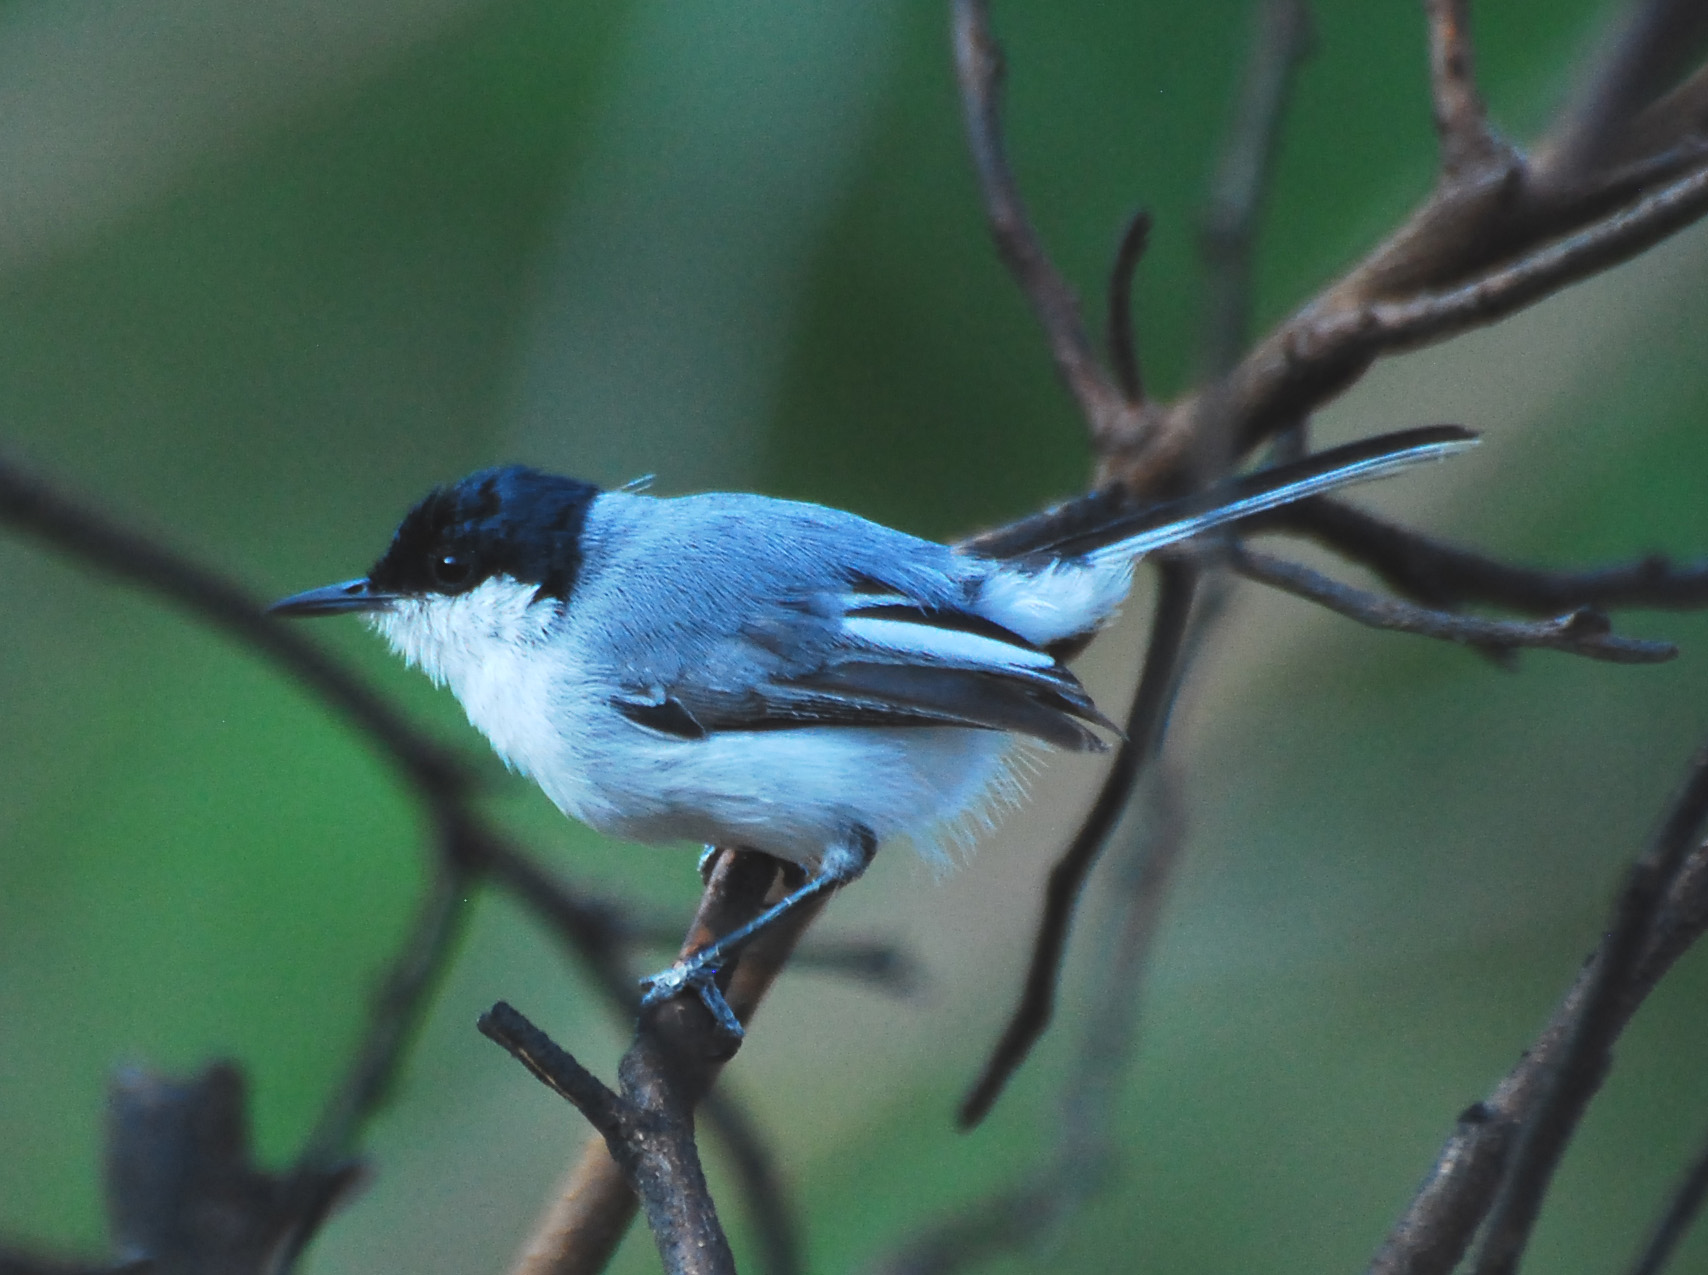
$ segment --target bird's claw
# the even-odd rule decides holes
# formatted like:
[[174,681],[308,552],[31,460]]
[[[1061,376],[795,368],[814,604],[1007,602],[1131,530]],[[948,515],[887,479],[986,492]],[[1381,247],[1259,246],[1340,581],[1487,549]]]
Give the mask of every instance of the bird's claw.
[[676,962],[668,969],[640,981],[648,989],[642,996],[642,1007],[649,1007],[660,1004],[690,989],[694,991],[725,1035],[738,1040],[744,1037],[744,1029],[715,981],[719,968],[696,958]]

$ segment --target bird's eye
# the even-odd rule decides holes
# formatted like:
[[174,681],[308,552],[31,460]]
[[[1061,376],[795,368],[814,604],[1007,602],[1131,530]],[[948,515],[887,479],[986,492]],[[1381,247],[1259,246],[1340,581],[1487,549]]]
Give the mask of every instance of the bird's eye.
[[474,561],[470,555],[453,551],[443,551],[432,554],[429,560],[429,568],[434,584],[443,589],[457,589],[467,584],[474,573]]

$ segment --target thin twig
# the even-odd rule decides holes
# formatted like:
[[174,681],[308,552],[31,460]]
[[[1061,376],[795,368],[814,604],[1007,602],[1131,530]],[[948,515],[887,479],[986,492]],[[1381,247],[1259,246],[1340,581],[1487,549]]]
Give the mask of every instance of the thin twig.
[[299,1165],[325,1167],[349,1157],[365,1121],[383,1105],[395,1081],[403,1055],[420,1023],[428,997],[448,963],[466,913],[466,905],[475,874],[470,867],[442,854],[435,861],[433,875],[411,927],[370,1007],[363,1041],[297,1158]]
[[1160,743],[1179,684],[1179,670],[1197,588],[1198,570],[1182,561],[1159,563],[1159,588],[1144,668],[1126,726],[1125,737],[1092,807],[1071,844],[1052,869],[1021,996],[982,1071],[960,1105],[957,1121],[964,1130],[983,1120],[1008,1081],[1047,1026],[1053,1014],[1056,987],[1075,908],[1086,877],[1129,802],[1135,783]]
[[1345,585],[1313,569],[1233,544],[1220,551],[1230,567],[1245,577],[1308,600],[1368,626],[1479,647],[1552,649],[1593,659],[1619,663],[1654,663],[1674,659],[1679,651],[1670,643],[1623,637],[1612,633],[1609,621],[1598,612],[1583,608],[1542,622],[1497,620],[1442,611]]
[[512,1006],[500,1000],[477,1020],[478,1031],[504,1048],[546,1086],[571,1103],[610,1143],[620,1144],[626,1133],[621,1098]]
[[543,1083],[575,1106],[603,1137],[612,1156],[623,1169],[647,1213],[667,1275],[735,1275],[735,1265],[705,1181],[694,1140],[691,1104],[684,1104],[672,1080],[676,1061],[651,1043],[625,1057],[622,1096],[612,1091],[517,1011],[501,1001],[479,1019],[479,1030],[505,1048]]
[[1530,195],[1522,184],[1523,166],[1516,154],[1508,153],[1462,183],[1446,185],[1385,243],[1258,343],[1222,383],[1146,413],[1144,428],[1120,454],[1107,455],[1099,481],[1119,483],[1139,495],[1168,488],[1173,476],[1191,468],[1200,431],[1211,421],[1231,421],[1235,454],[1241,454],[1315,410],[1356,382],[1377,358],[1432,343],[1498,320],[1564,287],[1629,259],[1708,213],[1708,168],[1699,164],[1657,187],[1634,192],[1612,209],[1599,200],[1562,203],[1551,191]]
[[1500,147],[1487,125],[1485,106],[1474,76],[1474,52],[1469,30],[1469,0],[1425,0],[1429,34],[1430,77],[1435,125],[1440,139],[1441,169],[1447,181],[1459,180],[1469,169],[1487,163]]
[[[1573,1041],[1587,1041],[1583,1025],[1591,1005],[1591,992],[1609,965],[1602,958],[1613,938],[1609,934],[1593,960],[1586,964],[1545,1028],[1490,1095],[1465,1113],[1406,1213],[1395,1224],[1367,1275],[1448,1275],[1457,1265],[1494,1200],[1494,1187],[1506,1167],[1519,1125],[1530,1124]],[[1708,845],[1698,844],[1674,870],[1653,910],[1641,951],[1613,1001],[1613,1016],[1596,1031],[1604,1045],[1618,1034],[1665,974],[1708,930]],[[1626,896],[1622,894],[1618,915],[1626,915]]]
[[1512,565],[1394,524],[1344,502],[1324,498],[1301,502],[1244,525],[1249,529],[1262,525],[1302,532],[1338,554],[1373,571],[1398,592],[1434,607],[1447,608],[1479,602],[1526,614],[1549,615],[1579,608],[1685,610],[1708,607],[1708,561],[1679,565],[1658,554],[1626,563],[1579,571],[1559,571]]
[[1700,218],[1708,209],[1708,168],[1698,169],[1591,226],[1543,246],[1528,255],[1453,288],[1396,301],[1379,302],[1301,329],[1294,337],[1293,350],[1305,359],[1320,360],[1338,346],[1354,347],[1369,355],[1413,348],[1501,319],[1568,285],[1622,263]]
[[[1112,1136],[1117,1095],[1132,1055],[1143,982],[1170,882],[1185,842],[1178,773],[1161,762],[1151,773],[1149,826],[1131,840],[1115,869],[1112,928],[1094,1013],[1087,1024],[1074,1070],[1064,1092],[1058,1144],[1041,1170],[927,1226],[868,1268],[870,1275],[954,1275],[1018,1250],[1036,1247],[1067,1226],[1085,1204],[1114,1180],[1119,1150]],[[1202,624],[1192,635],[1195,647],[1203,638]]]
[[1049,257],[1031,223],[1008,162],[1002,134],[1000,108],[1003,65],[1001,49],[991,30],[987,0],[952,0],[952,18],[954,54],[969,145],[990,226],[999,254],[1013,273],[1045,333],[1059,375],[1077,401],[1099,449],[1129,439],[1135,428],[1133,408],[1099,363],[1080,315],[1078,298]]
[[1554,1172],[1582,1114],[1611,1066],[1611,1048],[1628,1017],[1625,1004],[1673,882],[1700,840],[1703,825],[1708,819],[1708,750],[1697,754],[1687,779],[1649,849],[1630,869],[1609,931],[1591,969],[1581,1012],[1549,1070],[1536,1106],[1522,1125],[1501,1191],[1492,1207],[1474,1275],[1509,1275],[1517,1269]]
[[1251,265],[1263,198],[1268,189],[1286,106],[1297,71],[1315,43],[1310,14],[1303,0],[1266,0],[1259,10],[1233,123],[1219,160],[1203,222],[1201,251],[1206,267],[1201,361],[1208,376],[1219,377],[1234,366],[1249,340],[1252,309]]
[[1681,1180],[1665,1212],[1657,1222],[1640,1256],[1630,1269],[1629,1275],[1660,1275],[1695,1221],[1708,1194],[1708,1144],[1705,1144]]
[[0,524],[36,536],[86,563],[171,602],[286,670],[349,720],[424,793],[435,793],[435,802],[456,801],[467,788],[471,771],[412,726],[370,687],[287,624],[267,615],[259,601],[221,576],[157,544],[133,528],[122,526],[94,508],[67,498],[13,464],[0,457]]
[[1148,210],[1140,209],[1129,219],[1119,242],[1108,288],[1107,342],[1109,362],[1122,393],[1129,404],[1137,406],[1144,402],[1145,394],[1133,317],[1133,292],[1135,272],[1147,249],[1153,219]]

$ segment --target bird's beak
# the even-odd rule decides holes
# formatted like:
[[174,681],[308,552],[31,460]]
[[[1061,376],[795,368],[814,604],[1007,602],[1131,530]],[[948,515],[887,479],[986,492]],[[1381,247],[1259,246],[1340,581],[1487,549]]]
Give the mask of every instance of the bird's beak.
[[374,591],[365,577],[296,594],[273,604],[268,611],[272,614],[293,617],[309,617],[356,612],[369,612],[387,610],[396,599],[395,595]]

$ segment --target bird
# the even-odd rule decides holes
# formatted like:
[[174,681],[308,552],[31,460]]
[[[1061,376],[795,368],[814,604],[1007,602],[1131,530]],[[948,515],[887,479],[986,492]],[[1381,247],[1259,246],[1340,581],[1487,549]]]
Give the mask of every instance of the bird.
[[1171,502],[1138,507],[1116,490],[1099,490],[958,544],[939,544],[824,505],[727,491],[660,498],[632,485],[614,491],[514,464],[481,470],[429,493],[404,516],[385,551],[364,576],[286,597],[269,609],[286,618],[359,613],[404,660],[448,688],[506,765],[532,779],[563,813],[604,833],[643,843],[687,842],[760,851],[804,868],[808,879],[759,917],[646,981],[645,1004],[694,990],[730,1034],[741,1034],[712,977],[753,936],[802,904],[859,878],[882,843],[907,837],[930,859],[1016,798],[1016,768],[1032,746],[1097,753],[1119,734],[1066,663],[1118,612],[1143,555],[1298,500],[1464,451],[1478,436],[1456,425],[1432,425],[1380,435],[1236,477]]

